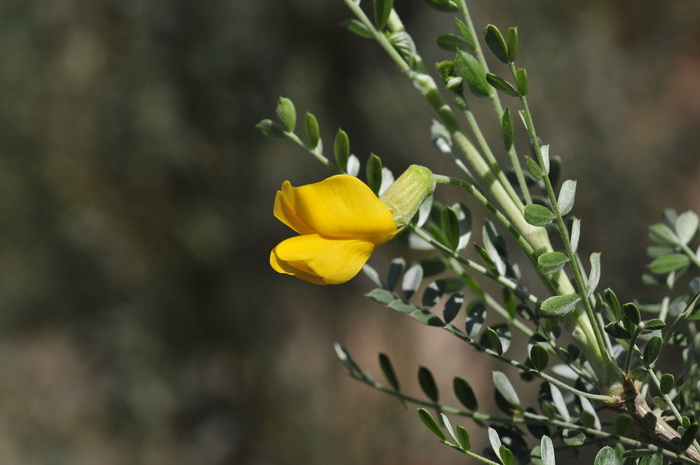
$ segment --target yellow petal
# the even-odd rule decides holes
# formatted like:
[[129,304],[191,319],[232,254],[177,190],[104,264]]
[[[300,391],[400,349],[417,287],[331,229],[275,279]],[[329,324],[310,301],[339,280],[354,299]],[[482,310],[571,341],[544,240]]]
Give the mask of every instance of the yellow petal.
[[361,240],[337,240],[327,239],[315,234],[294,237],[286,240],[272,250],[270,257],[270,265],[278,272],[292,275],[309,282],[316,284],[340,284],[346,282],[355,276],[367,261],[376,247],[373,242]]
[[380,245],[389,240],[397,231],[393,217],[389,209],[374,194],[368,186],[354,176],[344,175],[336,175],[318,183],[306,185],[295,188],[286,180],[276,197],[274,211],[275,216],[300,234],[316,233],[327,237],[347,239],[364,239]]

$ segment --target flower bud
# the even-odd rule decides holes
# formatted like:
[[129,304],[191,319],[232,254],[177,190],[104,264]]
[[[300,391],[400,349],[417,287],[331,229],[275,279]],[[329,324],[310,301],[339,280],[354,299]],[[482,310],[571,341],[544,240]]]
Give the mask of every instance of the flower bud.
[[393,182],[381,196],[380,200],[388,207],[392,214],[398,230],[402,230],[411,220],[414,217],[422,203],[432,194],[435,189],[436,182],[432,173],[429,169],[418,165],[411,165],[400,177]]

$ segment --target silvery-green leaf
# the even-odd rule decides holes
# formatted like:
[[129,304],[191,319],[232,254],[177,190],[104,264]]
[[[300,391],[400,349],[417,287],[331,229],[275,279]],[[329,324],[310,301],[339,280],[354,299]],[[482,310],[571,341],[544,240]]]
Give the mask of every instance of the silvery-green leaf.
[[549,149],[549,145],[541,145],[540,150],[544,166],[545,171],[548,175],[550,171],[551,160],[550,162]]
[[550,275],[559,271],[569,262],[569,258],[562,252],[554,251],[556,252],[547,252],[539,256],[537,260],[537,271],[542,275]]
[[578,248],[581,230],[581,221],[577,218],[573,218],[571,228],[570,242],[572,247],[573,252],[576,253]]
[[683,244],[688,244],[695,236],[697,234],[700,221],[697,214],[692,211],[686,211],[678,216],[675,225],[675,230],[678,237]]
[[348,175],[355,176],[355,178],[358,174],[360,169],[360,162],[358,158],[353,154],[351,154],[348,159],[345,171]]
[[576,188],[576,180],[565,180],[562,184],[559,194],[557,202],[558,207],[562,216],[564,216],[570,212],[573,207],[575,198]]
[[676,234],[665,224],[661,223],[653,224],[649,229],[649,236],[652,241],[658,244],[663,245],[668,245],[673,246],[680,245],[680,240]]
[[571,418],[563,396],[560,390],[554,385],[550,383],[550,392],[552,397],[552,401],[557,410],[559,414],[567,423]]
[[379,276],[378,272],[374,268],[367,264],[365,264],[362,269],[363,273],[378,287],[382,288],[386,287]]
[[540,453],[543,465],[556,465],[555,455],[552,440],[548,436],[544,435],[541,439],[540,449]]
[[601,275],[601,263],[600,258],[601,254],[599,252],[595,252],[591,254],[590,259],[591,268],[587,285],[587,289],[586,296],[588,297],[592,295],[599,283]]
[[493,371],[493,381],[496,388],[502,396],[510,405],[518,410],[522,411],[522,406],[516,391],[505,374],[499,371]]
[[422,266],[418,263],[414,263],[416,264],[411,265],[405,273],[402,282],[401,288],[404,296],[408,299],[413,295],[420,285],[423,279],[424,272]]
[[541,314],[544,318],[560,318],[572,311],[581,299],[578,294],[568,294],[561,296],[554,296],[547,299],[542,303],[540,308]]

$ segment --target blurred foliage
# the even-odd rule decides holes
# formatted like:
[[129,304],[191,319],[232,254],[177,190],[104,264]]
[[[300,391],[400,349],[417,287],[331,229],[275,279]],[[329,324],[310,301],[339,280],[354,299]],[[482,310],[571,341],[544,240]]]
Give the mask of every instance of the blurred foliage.
[[[22,464],[186,464],[447,463],[449,453],[426,447],[427,435],[402,409],[348,381],[333,357],[331,343],[338,338],[358,355],[399,347],[408,365],[442,351],[425,340],[408,344],[413,326],[392,320],[351,290],[366,289],[364,282],[305,295],[267,267],[269,250],[285,234],[270,215],[274,191],[287,177],[300,184],[318,179],[322,169],[260,136],[253,125],[272,110],[277,95],[288,95],[324,120],[353,135],[353,151],[363,158],[373,149],[398,172],[415,150],[432,151],[423,105],[407,83],[402,83],[375,47],[345,32],[339,24],[347,15],[341,2],[305,0],[267,1],[6,0],[0,7],[0,175],[0,359],[0,462]],[[541,128],[580,182],[579,208],[589,205],[587,239],[603,250],[607,277],[621,290],[637,288],[643,269],[646,225],[656,221],[663,206],[698,209],[696,133],[700,121],[699,8],[695,2],[475,2],[475,14],[485,22],[517,23],[526,47],[532,97]],[[437,17],[416,0],[397,4],[427,53]],[[614,174],[608,180],[596,177],[602,163]],[[636,213],[621,219],[622,209]],[[467,352],[452,363],[465,363]]]

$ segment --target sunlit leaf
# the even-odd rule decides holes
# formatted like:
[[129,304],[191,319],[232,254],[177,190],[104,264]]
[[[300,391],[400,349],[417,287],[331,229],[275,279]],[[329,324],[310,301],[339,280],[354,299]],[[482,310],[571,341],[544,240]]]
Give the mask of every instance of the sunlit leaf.
[[509,404],[517,410],[522,411],[522,406],[517,393],[505,374],[499,371],[493,371],[493,381],[495,386],[498,391]]
[[561,296],[554,296],[547,299],[541,304],[540,311],[541,315],[545,318],[560,318],[564,316],[574,309],[581,299],[578,294],[569,294]]
[[446,436],[440,427],[437,422],[427,410],[423,408],[419,408],[417,411],[420,418],[426,427],[442,441],[446,441]]

